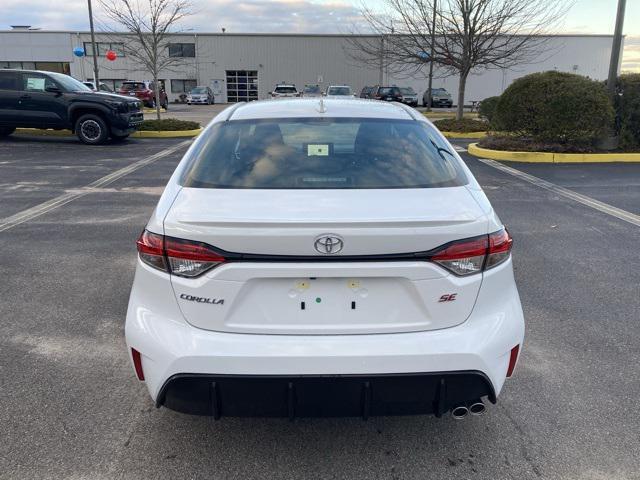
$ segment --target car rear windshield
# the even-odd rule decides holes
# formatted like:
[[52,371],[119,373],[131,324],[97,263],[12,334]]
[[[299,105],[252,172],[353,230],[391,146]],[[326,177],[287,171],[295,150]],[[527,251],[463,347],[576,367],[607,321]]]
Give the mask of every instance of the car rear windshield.
[[317,85],[306,85],[304,89],[304,93],[320,93],[320,87]]
[[351,95],[351,89],[348,87],[330,87],[328,90],[327,94],[330,95],[334,95],[347,96]]
[[280,93],[296,93],[296,88],[292,86],[279,86],[275,88],[275,92]]
[[379,94],[386,95],[395,94],[399,94],[400,92],[399,88],[397,87],[383,87],[379,89]]
[[121,89],[126,91],[133,90],[143,90],[146,88],[145,87],[144,83],[140,83],[130,82],[131,83],[126,82],[122,84]]
[[400,90],[403,95],[415,95],[415,91],[410,87],[406,88],[401,88]]
[[241,120],[216,123],[201,136],[180,180],[182,186],[197,188],[273,189],[369,189],[447,187],[467,184],[467,179],[457,160],[431,126],[419,121],[359,118],[290,119]]

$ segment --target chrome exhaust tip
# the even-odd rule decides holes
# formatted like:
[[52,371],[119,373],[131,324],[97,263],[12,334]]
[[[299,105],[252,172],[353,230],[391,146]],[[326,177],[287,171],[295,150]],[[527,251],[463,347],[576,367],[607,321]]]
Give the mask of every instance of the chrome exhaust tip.
[[469,408],[469,412],[470,414],[479,416],[484,414],[486,410],[486,407],[484,403],[480,400],[478,400],[470,405]]
[[469,410],[466,406],[460,405],[461,406],[457,406],[452,409],[451,414],[452,418],[456,420],[461,420],[466,417],[469,412]]

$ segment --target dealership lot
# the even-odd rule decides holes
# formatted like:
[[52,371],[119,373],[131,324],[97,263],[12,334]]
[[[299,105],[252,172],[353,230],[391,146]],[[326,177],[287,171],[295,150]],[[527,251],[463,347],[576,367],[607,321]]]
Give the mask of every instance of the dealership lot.
[[[485,416],[458,421],[428,417],[356,419],[222,419],[191,417],[154,407],[144,387],[135,380],[124,348],[123,324],[135,260],[135,240],[155,205],[165,183],[189,143],[181,140],[136,140],[97,147],[82,146],[74,139],[14,136],[0,142],[0,250],[3,279],[0,290],[0,419],[4,436],[0,448],[0,478],[440,478],[640,478],[636,460],[640,454],[637,368],[640,358],[636,340],[640,335],[640,273],[637,256],[640,227],[503,172],[462,153],[514,238],[515,269],[527,323],[524,353],[515,376]],[[640,216],[640,165],[543,166],[511,164],[514,168]]]

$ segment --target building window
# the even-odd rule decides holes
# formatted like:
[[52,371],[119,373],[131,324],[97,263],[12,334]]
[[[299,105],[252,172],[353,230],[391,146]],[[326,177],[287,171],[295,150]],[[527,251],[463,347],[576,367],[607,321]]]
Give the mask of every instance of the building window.
[[168,45],[169,57],[195,57],[195,43],[169,43]]
[[243,71],[226,71],[227,93],[227,102],[231,103],[258,100],[258,71]]
[[67,62],[0,62],[0,68],[5,69],[40,70],[61,73],[70,75],[70,64]]
[[[124,50],[123,43],[117,42],[96,42],[97,52],[98,50],[98,56],[106,56],[106,52],[110,50],[114,51],[119,57],[125,56]],[[84,42],[84,48],[86,56],[93,56],[93,50],[91,42]]]
[[197,80],[191,80],[171,79],[171,93],[175,93],[179,94],[183,93],[187,93],[197,86]]

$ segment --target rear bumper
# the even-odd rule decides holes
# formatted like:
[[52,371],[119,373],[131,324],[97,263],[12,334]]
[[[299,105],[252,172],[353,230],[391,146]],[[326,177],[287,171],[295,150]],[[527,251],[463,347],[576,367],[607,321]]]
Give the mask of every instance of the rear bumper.
[[[282,411],[282,388],[292,382],[299,402],[318,394],[316,389],[331,392],[334,387],[346,392],[347,414],[361,415],[354,407],[366,381],[378,392],[384,392],[396,382],[408,382],[409,387],[397,386],[399,393],[413,388],[422,413],[436,413],[433,406],[434,390],[442,378],[461,376],[467,382],[467,375],[479,375],[489,383],[480,389],[463,390],[460,396],[447,397],[443,405],[450,408],[453,402],[463,399],[470,401],[487,394],[492,400],[499,394],[505,380],[511,348],[523,342],[524,322],[510,260],[485,274],[473,311],[464,323],[451,328],[404,333],[345,335],[283,335],[227,333],[204,330],[189,325],[183,317],[167,274],[159,274],[139,262],[128,308],[126,327],[127,346],[140,352],[146,385],[152,398],[159,404],[182,411],[207,414],[211,413],[210,389],[213,382],[218,385],[223,409],[228,414],[243,405],[242,397],[260,403],[269,395],[278,399],[276,407],[255,407],[254,414]],[[371,412],[389,412],[388,407],[380,403],[371,403]],[[418,406],[412,401],[398,411],[414,412]],[[297,415],[307,411],[296,402]],[[320,407],[313,403],[308,411],[310,415]],[[191,398],[195,404],[191,407],[184,406]],[[242,394],[244,388],[252,394]],[[314,395],[305,394],[308,388]],[[241,377],[242,382],[231,377]]]
[[157,407],[164,406],[179,412],[198,415],[206,415],[218,418],[223,416],[296,417],[321,417],[360,416],[365,419],[371,416],[425,414],[441,415],[459,405],[468,405],[485,396],[495,404],[496,396],[489,379],[482,372],[450,372],[353,376],[250,376],[177,374],[168,379],[160,390],[156,403]]

